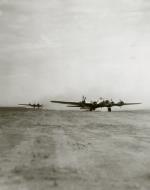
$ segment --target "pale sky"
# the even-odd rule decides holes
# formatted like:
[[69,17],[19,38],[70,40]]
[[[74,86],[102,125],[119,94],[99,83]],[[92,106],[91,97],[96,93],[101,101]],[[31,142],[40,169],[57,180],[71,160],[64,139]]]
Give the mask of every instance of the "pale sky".
[[85,95],[89,100],[101,97],[112,98],[116,101],[120,99],[131,102],[142,102],[143,106],[150,107],[150,103],[149,99],[150,95],[150,22],[150,0],[0,0],[0,105],[14,106],[20,103],[26,103],[36,101],[49,105],[48,100],[54,99],[67,100],[80,100],[81,96]]

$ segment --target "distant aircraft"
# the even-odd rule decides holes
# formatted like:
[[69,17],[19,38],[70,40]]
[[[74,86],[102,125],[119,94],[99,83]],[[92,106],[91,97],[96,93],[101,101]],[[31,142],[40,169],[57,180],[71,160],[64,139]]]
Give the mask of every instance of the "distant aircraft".
[[43,105],[38,103],[37,104],[33,103],[35,104],[28,103],[30,104],[17,104],[20,105],[29,106],[35,108],[33,109],[38,108],[39,110],[42,106],[43,108]]
[[109,113],[110,111],[111,113],[111,109],[113,106],[117,106],[120,107],[125,105],[129,105],[142,104],[140,103],[126,103],[121,100],[120,101],[116,103],[111,100],[112,101],[107,100],[103,100],[99,102],[98,101],[90,102],[91,103],[86,102],[86,97],[83,96],[82,99],[82,101],[78,102],[74,102],[60,101],[56,101],[54,100],[50,102],[54,103],[67,104],[68,106],[66,107],[79,107],[81,109],[86,109],[90,111],[94,111],[98,108],[101,108],[106,107]]

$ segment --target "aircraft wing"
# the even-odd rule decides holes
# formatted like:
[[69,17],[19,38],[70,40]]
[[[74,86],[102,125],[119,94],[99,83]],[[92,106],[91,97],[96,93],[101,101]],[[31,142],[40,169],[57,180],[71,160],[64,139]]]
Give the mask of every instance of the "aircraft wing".
[[130,103],[118,102],[119,103],[115,103],[111,106],[121,106],[119,107],[126,105],[133,105],[142,104],[140,103]]
[[70,107],[79,107],[83,106],[83,105],[88,107],[89,106],[92,104],[90,103],[77,102],[73,102],[61,101],[50,101],[53,103],[66,104],[70,106],[68,107],[72,106]]
[[50,101],[53,103],[68,104],[73,105],[79,105],[81,103],[77,102],[72,102],[60,101]]
[[133,105],[140,104],[142,103],[125,103],[122,105]]
[[17,104],[20,105],[25,105],[29,106],[29,104]]
[[60,101],[50,101],[53,103],[66,104],[70,105],[79,106],[81,105],[81,102],[74,102]]

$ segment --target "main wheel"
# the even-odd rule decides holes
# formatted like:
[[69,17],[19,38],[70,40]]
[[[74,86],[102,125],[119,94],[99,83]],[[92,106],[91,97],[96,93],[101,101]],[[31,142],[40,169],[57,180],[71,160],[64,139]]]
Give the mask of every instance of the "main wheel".
[[111,107],[108,107],[108,112],[111,112]]

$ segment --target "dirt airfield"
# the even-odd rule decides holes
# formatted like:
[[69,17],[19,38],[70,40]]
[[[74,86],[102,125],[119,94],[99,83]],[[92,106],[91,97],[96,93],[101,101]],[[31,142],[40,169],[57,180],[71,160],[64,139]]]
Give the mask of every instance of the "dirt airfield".
[[0,190],[76,190],[150,190],[150,111],[127,111],[107,113],[108,112],[99,112],[61,111],[49,111],[43,110],[39,111],[27,110],[0,110]]

